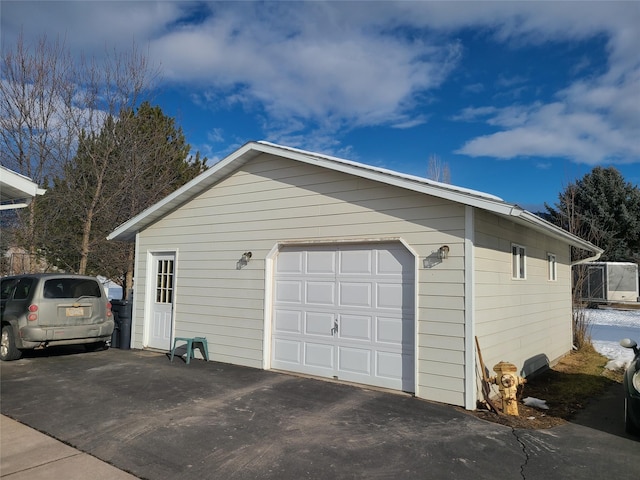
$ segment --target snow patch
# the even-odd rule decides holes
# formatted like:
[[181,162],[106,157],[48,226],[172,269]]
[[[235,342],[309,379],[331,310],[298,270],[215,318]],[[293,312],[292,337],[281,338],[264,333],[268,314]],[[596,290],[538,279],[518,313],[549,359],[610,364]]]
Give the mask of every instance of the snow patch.
[[619,345],[619,341],[625,338],[630,338],[640,343],[640,310],[593,309],[586,310],[588,321],[591,327],[591,335],[594,348],[599,352],[611,360],[610,366],[621,365],[615,368],[625,368],[632,359],[634,355],[632,350]]
[[545,410],[549,409],[548,405],[546,404],[546,400],[542,400],[534,397],[527,397],[522,400],[524,404],[524,405],[540,409],[544,409]]

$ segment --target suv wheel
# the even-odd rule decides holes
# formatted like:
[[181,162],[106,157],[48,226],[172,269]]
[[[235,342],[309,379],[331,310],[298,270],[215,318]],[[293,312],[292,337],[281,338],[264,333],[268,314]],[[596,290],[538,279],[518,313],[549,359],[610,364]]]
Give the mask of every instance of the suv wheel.
[[2,329],[0,339],[0,360],[5,361],[16,360],[22,357],[22,352],[16,346],[12,327],[9,325],[5,325]]
[[628,400],[629,399],[625,398],[625,432],[631,434],[636,435],[640,433],[640,432],[636,426],[633,422],[629,414],[628,407]]

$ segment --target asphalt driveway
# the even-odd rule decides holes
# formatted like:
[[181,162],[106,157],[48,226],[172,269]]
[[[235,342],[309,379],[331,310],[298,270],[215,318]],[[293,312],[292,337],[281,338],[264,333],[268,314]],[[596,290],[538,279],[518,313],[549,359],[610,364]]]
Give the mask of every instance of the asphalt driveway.
[[177,357],[172,364],[166,355],[144,351],[111,349],[103,352],[83,353],[77,348],[34,353],[18,361],[1,363],[1,413],[143,479],[296,479],[311,478],[530,479],[597,478],[640,479],[640,443],[634,439],[574,423],[543,431],[517,430],[480,420],[458,409],[403,395],[278,373],[194,359],[189,366]]

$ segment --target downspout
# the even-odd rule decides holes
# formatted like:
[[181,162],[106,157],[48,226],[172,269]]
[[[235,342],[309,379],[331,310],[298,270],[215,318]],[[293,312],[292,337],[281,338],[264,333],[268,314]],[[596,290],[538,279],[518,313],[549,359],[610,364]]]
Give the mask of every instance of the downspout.
[[596,254],[590,257],[580,260],[571,263],[570,265],[573,266],[585,263],[596,261],[600,258],[603,252],[603,250],[599,251],[597,251]]
[[465,208],[465,229],[464,252],[464,272],[465,312],[464,316],[465,322],[465,364],[464,368],[465,374],[465,409],[470,410],[475,410],[477,403],[476,365],[475,340],[475,271],[474,250],[475,236],[474,207],[467,205]]

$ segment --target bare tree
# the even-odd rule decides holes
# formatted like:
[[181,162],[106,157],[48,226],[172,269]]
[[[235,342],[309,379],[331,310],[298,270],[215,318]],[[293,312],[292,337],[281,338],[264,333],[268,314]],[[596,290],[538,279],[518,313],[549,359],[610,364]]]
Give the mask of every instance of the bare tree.
[[[38,184],[46,187],[49,179],[62,176],[64,169],[70,167],[81,139],[102,132],[106,121],[135,108],[157,74],[150,70],[146,57],[138,52],[135,43],[127,53],[107,52],[103,61],[84,57],[75,62],[62,40],[50,41],[44,36],[31,48],[20,35],[14,48],[2,51],[2,78],[0,82],[0,156],[2,164],[29,177]],[[79,274],[86,272],[86,258],[90,249],[88,237],[98,207],[98,200],[104,195],[104,182],[112,158],[109,151],[117,149],[116,139],[103,138],[106,146],[99,152],[88,152],[91,171],[86,182],[88,189],[82,197],[83,230],[81,262],[78,269]],[[20,212],[16,238],[37,262],[38,245],[47,232],[56,228],[56,222],[70,220],[59,217],[61,211],[51,210],[46,218],[40,217],[36,230],[36,210],[41,199],[35,199],[26,213]],[[71,191],[68,199],[77,195],[77,191]]]
[[[72,76],[73,64],[62,42],[58,41],[50,42],[44,36],[32,49],[25,45],[23,37],[20,36],[14,50],[7,49],[2,52],[2,76],[0,83],[0,157],[2,165],[29,177],[38,184],[44,185],[47,176],[57,171],[72,155],[70,134],[62,125],[61,109],[64,89]],[[35,202],[32,202],[28,210],[19,213],[21,241],[31,255],[35,254]]]
[[427,178],[438,182],[450,184],[451,182],[451,176],[450,169],[448,163],[444,162],[437,155],[433,154],[429,156],[427,171]]
[[[117,188],[118,183],[111,182],[112,188],[107,190],[107,176],[121,176],[127,173],[124,169],[115,170],[123,165],[114,164],[114,157],[121,149],[122,140],[116,132],[129,131],[126,123],[130,115],[126,112],[132,112],[149,86],[150,73],[146,57],[140,54],[134,44],[129,52],[125,54],[115,52],[107,56],[103,64],[99,65],[93,62],[81,62],[84,113],[79,116],[68,116],[72,120],[76,119],[73,130],[80,136],[94,136],[101,136],[101,149],[85,149],[84,153],[88,158],[86,164],[89,168],[85,191],[88,195],[83,209],[84,213],[80,254],[79,273],[86,273],[89,253],[91,249],[92,224],[101,209],[106,209],[117,202],[124,201],[125,188]],[[120,128],[116,130],[116,123],[120,123]],[[117,117],[117,122],[112,121]]]
[[62,127],[63,119],[61,110],[68,108],[62,104],[67,86],[72,76],[73,63],[63,44],[59,40],[51,42],[44,37],[32,48],[27,47],[20,36],[14,50],[4,50],[2,58],[2,79],[0,83],[0,134],[2,141],[0,152],[2,164],[27,176],[38,183],[42,183],[47,175],[51,173],[71,156],[69,133]]
[[[569,232],[597,245],[602,240],[603,232],[597,228],[595,224],[586,218],[577,204],[578,188],[576,184],[570,183],[560,195],[560,200],[555,209],[546,204],[546,207],[549,213],[548,217],[551,221]],[[578,263],[588,258],[589,253],[571,246],[571,258],[574,263],[572,270],[572,304],[573,338],[574,346],[578,349],[591,347],[590,331],[591,327],[588,315],[586,311],[587,303],[584,298],[584,293],[588,277],[588,268]]]

